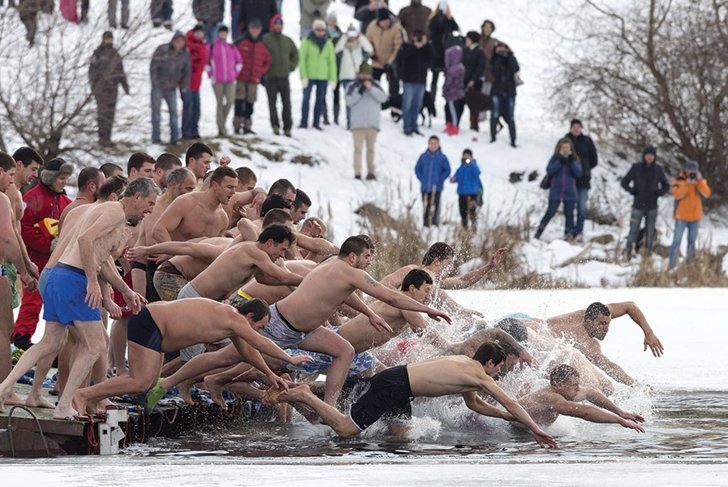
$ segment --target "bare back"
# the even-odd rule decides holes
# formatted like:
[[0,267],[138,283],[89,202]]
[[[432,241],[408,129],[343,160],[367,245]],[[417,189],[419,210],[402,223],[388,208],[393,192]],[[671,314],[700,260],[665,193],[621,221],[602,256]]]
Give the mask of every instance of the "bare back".
[[[270,304],[276,303],[291,294],[295,288],[285,285],[267,285],[259,283],[257,280],[253,279],[242,287],[243,291],[253,297],[261,299]],[[294,260],[284,262],[284,267],[290,271],[304,277],[312,270],[316,267],[317,263],[310,260]]]
[[126,217],[121,203],[115,202],[106,202],[99,205],[93,205],[83,215],[78,223],[78,227],[74,233],[75,237],[57,261],[83,269],[83,262],[77,238],[97,228],[104,228],[99,234],[93,236],[93,249],[97,265],[103,263],[109,256],[117,253],[121,247],[128,239],[128,235],[126,227]]
[[60,232],[57,244],[46,265],[49,269],[55,266],[62,255],[66,252],[67,248],[77,240],[80,227],[79,223],[83,220],[84,215],[92,208],[92,205],[78,205],[66,214],[66,216],[63,227]]
[[270,260],[267,254],[258,248],[257,242],[242,242],[227,249],[203,271],[191,281],[192,286],[200,295],[211,299],[222,300],[249,280],[257,270],[259,262],[264,259]]
[[399,309],[378,301],[374,301],[370,306],[372,310],[385,320],[389,324],[393,331],[392,333],[374,328],[371,324],[367,316],[360,314],[339,327],[339,334],[350,343],[354,348],[356,353],[360,353],[379,346],[400,335],[409,327],[409,323],[405,317],[405,312]]
[[422,362],[407,365],[410,385],[414,397],[435,397],[472,391],[481,390],[486,386],[496,383],[484,371],[480,363],[467,356],[458,355],[458,356],[441,357]]
[[535,422],[541,425],[548,426],[554,423],[560,414],[553,408],[554,402],[565,399],[557,393],[549,386],[548,386],[531,393],[518,399],[518,403],[525,409]]
[[349,296],[356,288],[352,281],[355,274],[365,272],[351,266],[340,258],[333,258],[328,261],[321,263],[307,275],[295,291],[277,303],[278,310],[296,329],[302,332],[310,332],[322,325]]

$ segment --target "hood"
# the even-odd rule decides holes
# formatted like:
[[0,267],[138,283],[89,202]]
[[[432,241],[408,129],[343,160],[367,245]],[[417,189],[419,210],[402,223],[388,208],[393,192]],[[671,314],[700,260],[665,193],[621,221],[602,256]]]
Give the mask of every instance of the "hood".
[[181,31],[177,30],[174,34],[170,42],[171,45],[176,39],[181,38],[185,39],[186,41],[186,36]]
[[206,45],[204,38],[200,40],[194,37],[194,32],[195,31],[191,30],[186,33],[185,37],[186,39],[187,45]]
[[459,46],[452,46],[445,51],[445,67],[448,68],[455,65],[462,63],[462,48]]

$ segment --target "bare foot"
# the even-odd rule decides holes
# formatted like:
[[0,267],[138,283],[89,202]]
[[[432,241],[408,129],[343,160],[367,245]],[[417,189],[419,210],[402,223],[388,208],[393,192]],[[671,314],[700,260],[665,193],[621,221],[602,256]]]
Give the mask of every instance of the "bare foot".
[[41,395],[32,395],[32,394],[27,397],[24,404],[29,407],[46,408],[50,409],[54,409],[56,406]]
[[108,406],[114,406],[114,403],[107,399],[103,399],[103,400],[92,403],[88,403],[86,407],[86,413],[93,415],[100,414],[105,414]]
[[[8,405],[24,405],[26,404],[25,400],[24,400],[17,395],[14,391],[11,391],[9,395],[4,399],[4,403]],[[56,406],[51,406],[51,408],[52,408]]]
[[75,420],[79,419],[79,415],[77,411],[72,408],[65,409],[61,410],[57,406],[53,414],[53,418],[56,419]]
[[187,382],[183,382],[178,385],[179,395],[187,404],[192,405],[194,404],[190,391],[192,384]]
[[211,397],[214,403],[224,410],[227,410],[227,404],[223,397],[222,390],[222,385],[215,381],[211,378],[206,377],[203,381],[204,387],[211,395]]
[[268,405],[272,405],[279,402],[291,402],[300,401],[304,398],[306,394],[311,394],[308,384],[292,385],[292,382],[288,390],[278,390],[273,388],[269,388],[262,400],[263,404]]
[[[85,415],[88,405],[88,399],[84,396],[78,391],[74,395],[72,401],[72,406],[77,410],[69,409],[72,412],[71,416],[78,415],[78,411],[82,411]],[[58,407],[56,407],[56,412],[54,412],[54,417],[56,417],[56,413],[59,412]]]

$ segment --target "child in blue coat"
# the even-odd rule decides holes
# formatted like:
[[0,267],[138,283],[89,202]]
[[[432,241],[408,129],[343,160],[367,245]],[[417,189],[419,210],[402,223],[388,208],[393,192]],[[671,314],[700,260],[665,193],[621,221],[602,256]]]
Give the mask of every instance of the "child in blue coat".
[[459,207],[462,224],[464,228],[468,229],[468,221],[469,219],[474,230],[477,225],[477,211],[482,202],[482,195],[483,187],[480,178],[480,170],[478,166],[477,161],[473,159],[473,155],[471,149],[465,149],[462,155],[461,164],[454,174],[450,179],[450,181],[457,184],[457,192],[459,196]]

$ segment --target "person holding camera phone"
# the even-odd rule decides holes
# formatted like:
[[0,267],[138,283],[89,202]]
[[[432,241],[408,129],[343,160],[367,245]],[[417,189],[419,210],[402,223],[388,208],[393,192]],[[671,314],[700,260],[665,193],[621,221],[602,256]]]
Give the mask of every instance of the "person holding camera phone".
[[688,238],[686,262],[690,262],[694,256],[700,220],[702,219],[702,198],[709,198],[712,192],[707,182],[700,173],[698,163],[689,159],[678,177],[672,180],[672,193],[675,199],[675,224],[673,240],[669,253],[669,269],[673,269],[677,265],[678,254],[684,231],[688,230]]
[[470,149],[465,149],[462,155],[461,164],[452,177],[450,177],[450,182],[457,183],[457,191],[459,198],[459,210],[463,228],[467,229],[469,220],[474,230],[477,228],[477,212],[479,207],[482,206],[483,186],[480,177],[481,172],[475,159]]

